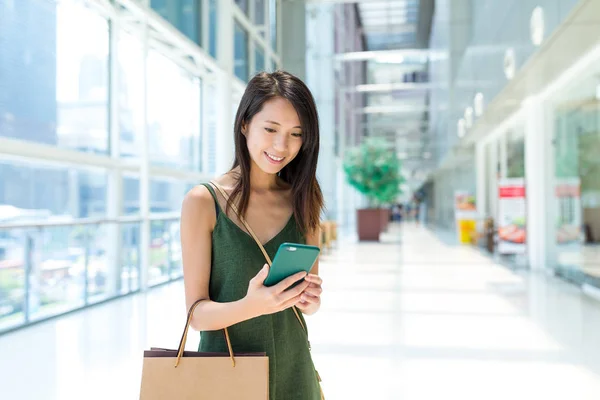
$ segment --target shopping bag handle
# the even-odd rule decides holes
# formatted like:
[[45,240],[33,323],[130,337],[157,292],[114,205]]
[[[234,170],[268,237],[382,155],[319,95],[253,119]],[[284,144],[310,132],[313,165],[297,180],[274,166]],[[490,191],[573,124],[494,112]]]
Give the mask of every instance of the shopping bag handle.
[[[188,312],[185,328],[181,339],[179,344],[175,367],[177,367],[184,352],[185,346],[187,340],[187,336],[192,319],[193,315],[195,309],[199,304],[208,299],[199,299],[193,303]],[[224,328],[226,342],[228,347],[229,354],[232,362],[233,367],[235,367],[235,359],[229,335],[227,328]]]

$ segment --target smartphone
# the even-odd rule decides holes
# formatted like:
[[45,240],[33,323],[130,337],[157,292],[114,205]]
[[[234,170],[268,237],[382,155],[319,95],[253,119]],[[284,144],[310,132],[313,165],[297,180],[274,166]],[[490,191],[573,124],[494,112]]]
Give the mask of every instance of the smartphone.
[[274,258],[267,277],[264,282],[264,286],[272,286],[280,282],[284,279],[292,275],[302,271],[309,273],[318,258],[320,251],[319,247],[308,245],[292,243],[282,243],[279,248]]

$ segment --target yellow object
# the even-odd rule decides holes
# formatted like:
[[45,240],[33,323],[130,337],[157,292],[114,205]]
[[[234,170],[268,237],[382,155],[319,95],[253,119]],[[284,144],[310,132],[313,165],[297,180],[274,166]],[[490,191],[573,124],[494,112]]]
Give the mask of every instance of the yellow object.
[[459,242],[465,244],[471,244],[476,236],[477,232],[476,231],[476,220],[464,220],[458,220]]

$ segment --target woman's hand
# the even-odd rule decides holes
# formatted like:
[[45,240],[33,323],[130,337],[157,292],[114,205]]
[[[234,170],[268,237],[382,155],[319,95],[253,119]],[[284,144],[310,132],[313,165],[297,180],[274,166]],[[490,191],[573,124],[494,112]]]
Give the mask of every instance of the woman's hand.
[[306,272],[300,272],[289,277],[271,287],[264,286],[264,282],[268,275],[269,267],[266,263],[263,268],[249,283],[247,294],[244,299],[249,312],[254,317],[279,312],[298,304],[304,291],[310,286],[310,281],[305,281],[301,282],[292,289],[286,290],[295,283],[306,276]]
[[305,277],[305,282],[309,283],[308,287],[303,291],[300,297],[300,302],[295,306],[301,310],[304,314],[309,315],[316,313],[319,309],[321,304],[322,280],[318,275],[310,274]]

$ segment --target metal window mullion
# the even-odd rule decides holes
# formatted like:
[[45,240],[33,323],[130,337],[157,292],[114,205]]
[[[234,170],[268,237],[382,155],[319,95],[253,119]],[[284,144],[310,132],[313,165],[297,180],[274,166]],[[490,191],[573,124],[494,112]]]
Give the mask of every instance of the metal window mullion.
[[249,37],[258,42],[264,47],[266,48],[267,44],[264,39],[257,30],[256,28],[246,15],[238,8],[240,7],[232,6],[232,12],[235,22],[239,23],[242,28],[247,31]]
[[151,25],[152,30],[157,34],[161,41],[168,43],[183,53],[181,59],[185,59],[185,56],[190,56],[197,60],[198,64],[211,71],[217,70],[219,68],[216,62],[208,53],[201,50],[197,43],[188,38],[164,19],[148,6],[139,3],[135,0],[114,0],[128,9],[139,22],[145,25],[147,24]]

